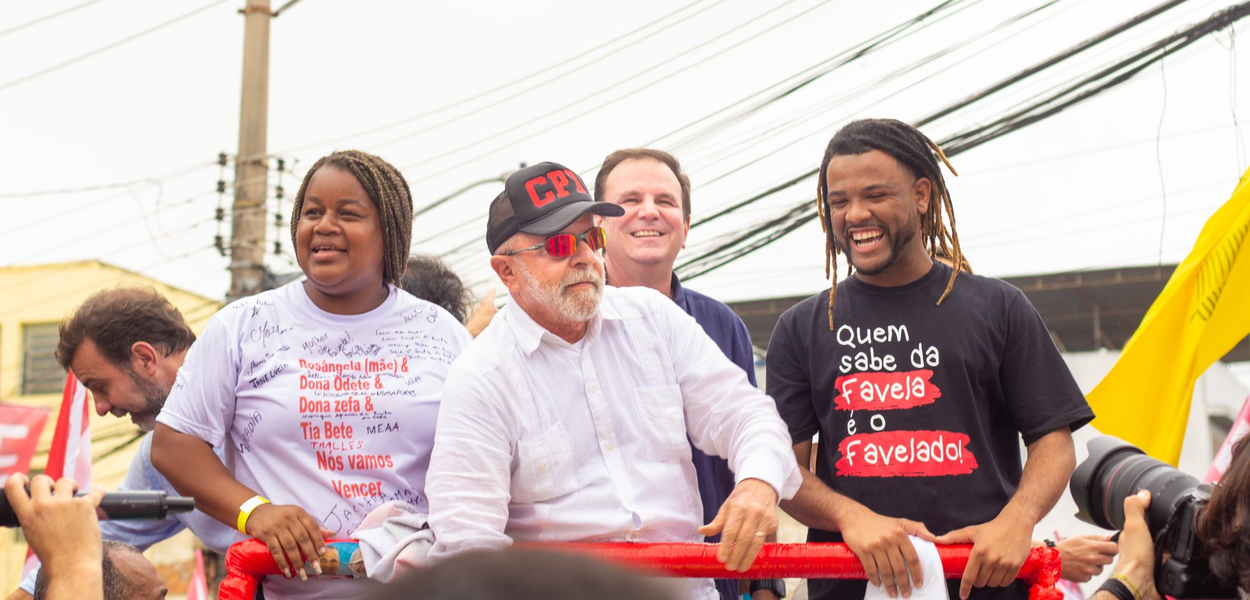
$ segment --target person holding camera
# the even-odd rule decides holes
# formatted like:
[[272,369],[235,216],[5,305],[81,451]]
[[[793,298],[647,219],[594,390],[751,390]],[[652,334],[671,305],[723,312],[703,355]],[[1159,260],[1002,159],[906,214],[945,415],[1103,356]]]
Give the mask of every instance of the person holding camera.
[[[1139,449],[1114,438],[1098,438],[1090,442],[1090,457],[1073,473],[1072,490],[1082,519],[1106,528],[1120,527],[1119,546],[1120,561],[1112,575],[1090,600],[1138,600],[1159,598],[1164,595],[1179,598],[1250,598],[1250,528],[1247,523],[1250,504],[1250,443],[1243,438],[1235,444],[1227,470],[1214,486],[1206,485],[1166,464],[1148,457]],[[1112,498],[1124,496],[1122,518],[1110,511]],[[1160,505],[1148,513],[1153,490]],[[1162,544],[1157,555],[1155,542]]]
[[1154,583],[1154,546],[1151,533],[1145,520],[1145,510],[1150,505],[1151,495],[1147,489],[1124,499],[1125,523],[1118,542],[1120,559],[1113,573],[1089,600],[1154,600],[1160,598]]

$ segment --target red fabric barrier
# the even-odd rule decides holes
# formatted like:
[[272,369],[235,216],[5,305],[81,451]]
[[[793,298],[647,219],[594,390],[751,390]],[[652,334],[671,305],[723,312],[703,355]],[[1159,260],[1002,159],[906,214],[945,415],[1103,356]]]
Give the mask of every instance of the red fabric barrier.
[[[730,573],[716,558],[717,545],[711,544],[648,544],[617,542],[612,543],[569,543],[523,544],[518,546],[594,556],[635,569],[660,572],[674,577],[756,579],[763,578],[799,578],[866,579],[861,562],[841,543],[765,544],[751,569],[744,573]],[[227,576],[219,590],[218,600],[253,600],[259,578],[279,573],[277,566],[264,544],[254,539],[234,544],[226,555]],[[1034,547],[1017,577],[1030,584],[1030,600],[1062,600],[1062,593],[1055,588],[1061,569],[1058,550],[1046,547]],[[971,549],[969,545],[937,546],[947,579],[961,579]]]

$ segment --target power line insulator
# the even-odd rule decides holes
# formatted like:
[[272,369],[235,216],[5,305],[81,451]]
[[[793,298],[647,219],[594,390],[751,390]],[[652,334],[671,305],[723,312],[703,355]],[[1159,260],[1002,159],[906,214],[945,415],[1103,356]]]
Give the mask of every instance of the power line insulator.
[[227,166],[228,162],[228,155],[224,152],[220,152],[218,155],[217,164],[223,167]]
[[219,252],[222,257],[226,256],[226,250],[224,244],[224,239],[222,235],[219,234],[215,236],[215,240],[214,245]]
[[221,194],[225,193],[226,189],[226,184],[224,180],[217,180],[217,193]]
[[281,228],[284,223],[283,216],[281,213],[274,213],[274,224],[276,228]]
[[284,198],[284,186],[278,185],[275,189],[276,198],[280,200]]
[[218,206],[215,211],[215,219],[219,222],[224,221],[224,208]]
[[274,249],[273,251],[274,255],[280,255],[281,253],[281,243],[275,240],[274,245]]
[[281,158],[277,158],[277,171],[280,173],[285,171],[285,159]]

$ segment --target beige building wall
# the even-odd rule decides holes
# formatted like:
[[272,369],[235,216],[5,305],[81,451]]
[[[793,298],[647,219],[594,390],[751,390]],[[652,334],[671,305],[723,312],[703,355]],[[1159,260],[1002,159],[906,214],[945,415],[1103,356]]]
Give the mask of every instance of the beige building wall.
[[[24,358],[23,327],[31,324],[58,323],[94,292],[115,287],[140,286],[151,287],[168,298],[182,313],[197,335],[221,306],[222,302],[170,286],[142,275],[98,261],[82,261],[43,265],[0,267],[0,402],[50,408],[50,414],[31,465],[33,471],[44,470],[59,410],[61,392],[33,395],[22,395],[22,382]],[[129,419],[95,415],[92,408],[92,482],[114,490],[122,479],[143,435]],[[6,597],[19,583],[26,550],[18,529],[0,530],[0,597]],[[148,557],[159,563],[192,561],[195,538],[189,535],[180,535],[149,550]],[[172,592],[179,590],[179,581],[166,581]],[[162,569],[162,573],[171,573],[179,569]],[[180,588],[185,590],[185,579]]]

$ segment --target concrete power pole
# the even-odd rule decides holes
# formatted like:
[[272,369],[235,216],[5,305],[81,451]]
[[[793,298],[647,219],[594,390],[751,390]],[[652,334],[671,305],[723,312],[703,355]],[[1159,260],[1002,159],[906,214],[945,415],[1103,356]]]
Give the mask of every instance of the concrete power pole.
[[245,18],[245,30],[239,138],[235,177],[235,197],[232,208],[231,265],[231,284],[227,300],[233,300],[260,292],[263,288],[265,274],[264,267],[267,184],[267,124],[268,102],[269,36],[271,15],[270,0],[247,0],[243,13]]

